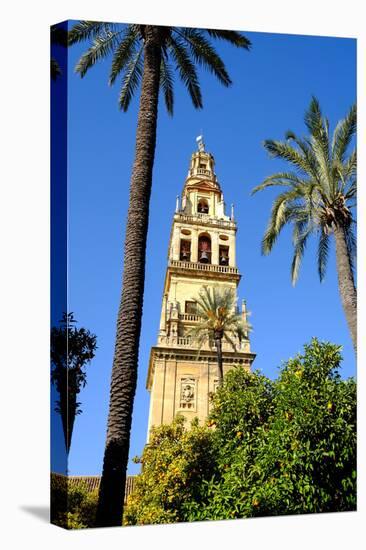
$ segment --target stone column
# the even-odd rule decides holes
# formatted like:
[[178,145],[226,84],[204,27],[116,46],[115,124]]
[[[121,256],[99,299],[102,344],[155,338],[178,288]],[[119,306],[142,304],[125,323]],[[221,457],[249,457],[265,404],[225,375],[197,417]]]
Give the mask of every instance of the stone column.
[[166,323],[167,303],[167,294],[164,294],[163,299],[161,315],[159,331],[159,336],[166,336]]
[[232,267],[236,267],[236,243],[235,234],[229,236],[229,266]]
[[198,232],[196,228],[192,228],[191,245],[191,261],[193,262],[197,262],[198,260]]
[[181,228],[176,225],[175,224],[173,235],[173,241],[172,245],[173,251],[173,260],[179,260],[180,258],[180,229]]
[[217,265],[219,264],[219,243],[218,234],[219,233],[215,232],[210,234],[211,238],[211,263]]

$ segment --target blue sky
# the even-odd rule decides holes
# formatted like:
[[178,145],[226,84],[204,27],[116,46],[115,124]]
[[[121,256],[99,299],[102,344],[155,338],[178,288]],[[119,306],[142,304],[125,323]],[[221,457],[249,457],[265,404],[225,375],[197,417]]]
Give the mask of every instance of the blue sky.
[[[215,157],[217,175],[223,190],[228,209],[233,202],[238,225],[237,260],[242,277],[238,296],[247,300],[253,327],[251,338],[252,349],[257,355],[254,366],[270,377],[276,377],[281,362],[296,354],[314,336],[343,345],[343,376],[355,375],[356,369],[352,345],[338,294],[334,250],[331,251],[326,278],[321,285],[317,275],[315,241],[309,244],[296,288],[290,283],[291,243],[290,231],[285,230],[270,256],[261,257],[260,244],[276,190],[269,190],[251,197],[250,190],[268,175],[284,166],[280,161],[269,159],[261,143],[267,138],[282,139],[286,130],[291,129],[300,134],[304,133],[303,115],[313,94],[317,96],[333,128],[337,120],[343,117],[356,98],[356,40],[349,39],[243,32],[252,42],[252,52],[237,50],[218,42],[216,46],[223,58],[234,84],[226,90],[209,73],[199,72],[205,109],[196,112],[177,77],[175,88],[175,115],[169,118],[161,101],[159,108],[158,134],[153,179],[147,253],[144,311],[140,346],[138,383],[133,420],[130,457],[140,454],[146,441],[149,399],[145,384],[150,347],[156,343],[169,237],[176,197],[182,190],[191,154],[196,149],[195,138],[203,130],[206,147]],[[136,96],[127,115],[117,110],[118,86],[108,87],[110,60],[97,64],[82,80],[72,69],[87,45],[82,43],[69,49],[68,133],[69,223],[69,305],[80,325],[90,329],[98,338],[98,349],[95,358],[88,368],[88,381],[80,396],[82,414],[76,418],[69,460],[69,474],[100,474],[102,464],[117,311],[120,296],[125,222],[128,204],[129,179],[133,160],[138,101]],[[136,473],[139,467],[129,461],[129,473]],[[55,459],[53,469],[57,470],[61,464]]]

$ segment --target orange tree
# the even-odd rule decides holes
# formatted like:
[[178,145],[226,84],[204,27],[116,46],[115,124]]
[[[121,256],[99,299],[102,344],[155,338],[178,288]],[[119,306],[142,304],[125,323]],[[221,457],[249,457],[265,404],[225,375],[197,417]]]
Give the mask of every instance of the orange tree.
[[212,432],[207,426],[199,426],[197,420],[193,421],[190,426],[186,426],[183,416],[177,416],[172,424],[156,427],[151,430],[149,444],[146,445],[141,457],[136,457],[134,461],[142,464],[142,474],[137,478],[133,494],[129,496],[127,505],[125,509],[123,521],[124,525],[173,523],[186,520],[185,507],[186,503],[192,500],[198,503],[201,483],[216,472],[217,467],[215,459]]
[[125,519],[126,524],[160,523],[318,512],[354,510],[356,506],[356,384],[352,378],[345,380],[339,376],[341,357],[339,346],[314,340],[305,347],[305,351],[283,365],[276,380],[272,381],[257,372],[249,374],[239,367],[231,369],[213,399],[212,409],[205,427],[195,424],[191,430],[185,429],[182,420],[153,430],[150,442],[142,456],[142,473],[139,477],[134,494],[129,499]]

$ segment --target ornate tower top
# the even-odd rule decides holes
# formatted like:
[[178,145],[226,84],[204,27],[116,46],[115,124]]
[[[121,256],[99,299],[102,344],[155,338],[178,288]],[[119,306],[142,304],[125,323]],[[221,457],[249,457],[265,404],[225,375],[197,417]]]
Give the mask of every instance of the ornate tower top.
[[191,157],[189,169],[185,184],[185,187],[204,183],[209,184],[209,187],[215,189],[221,193],[220,187],[218,183],[216,175],[214,171],[215,165],[214,157],[205,150],[205,146],[203,140],[203,136],[201,135],[196,138],[198,145],[198,151],[194,152]]
[[204,219],[207,221],[220,220],[230,222],[230,217],[225,215],[225,207],[223,194],[215,172],[215,161],[213,155],[205,150],[202,136],[198,136],[197,141],[199,150],[194,152],[191,156],[189,169],[182,193],[181,200],[181,209],[177,203],[176,213],[190,216],[194,215],[200,217],[201,223]]

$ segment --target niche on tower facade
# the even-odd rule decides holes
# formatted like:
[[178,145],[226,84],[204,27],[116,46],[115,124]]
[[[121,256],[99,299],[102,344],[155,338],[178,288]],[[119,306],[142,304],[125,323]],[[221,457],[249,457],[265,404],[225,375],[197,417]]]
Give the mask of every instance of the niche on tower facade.
[[198,213],[204,214],[208,214],[209,212],[209,204],[207,200],[208,199],[200,198],[198,201],[197,209]]
[[219,248],[219,264],[225,266],[229,265],[229,247],[225,245],[220,245]]
[[191,257],[191,241],[187,238],[182,238],[180,242],[180,260],[183,261],[190,261]]
[[211,263],[211,239],[209,235],[210,234],[204,233],[199,236],[198,243],[198,261],[201,263]]

